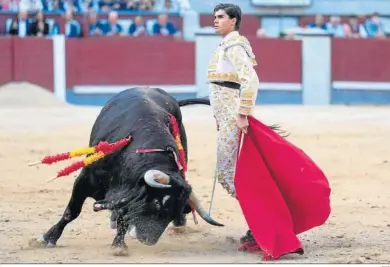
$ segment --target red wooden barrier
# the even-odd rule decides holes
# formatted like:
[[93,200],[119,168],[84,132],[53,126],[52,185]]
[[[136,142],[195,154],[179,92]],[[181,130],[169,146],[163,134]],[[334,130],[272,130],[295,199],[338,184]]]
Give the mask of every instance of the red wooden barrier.
[[12,38],[0,38],[0,85],[9,82],[13,80],[13,51]]
[[[66,65],[67,88],[69,89],[77,85],[154,85],[172,85],[195,84],[195,43],[166,38],[153,37],[145,38],[137,38],[116,37],[112,38],[100,38],[72,39],[66,40]],[[52,90],[54,77],[53,68],[53,51],[52,40],[41,38],[0,38],[0,83],[5,83],[11,81],[28,81]],[[332,41],[332,72],[333,80],[340,81],[357,81],[390,82],[390,40],[358,40],[336,39]],[[258,39],[251,37],[250,40],[259,65],[256,69],[261,82],[286,83],[301,83],[301,41],[274,39]]]
[[302,68],[301,57],[301,41],[295,40],[267,39],[248,38],[252,45],[254,54],[256,55],[258,66],[256,69],[260,80],[260,82],[301,83],[301,72]]
[[82,40],[67,40],[66,48],[67,58],[67,89],[77,85],[95,85],[166,84],[175,85],[195,83],[195,66],[194,43],[170,39],[171,38],[127,38],[116,37],[104,39],[94,39],[90,38]]
[[[76,85],[108,85],[151,84],[165,84],[170,85],[195,84],[195,64],[194,43],[162,38],[111,38],[109,39],[67,40],[66,50],[67,56],[67,88],[71,88]],[[259,62],[259,66],[257,69],[261,82],[282,82],[301,83],[301,46],[300,41],[290,41],[274,39],[250,39]]]
[[332,39],[332,80],[337,81],[354,81],[377,82],[390,82],[390,40],[388,39],[383,40],[379,39]]
[[51,39],[35,38],[13,38],[13,73],[14,81],[28,81],[53,91],[54,84],[53,59],[53,43]]

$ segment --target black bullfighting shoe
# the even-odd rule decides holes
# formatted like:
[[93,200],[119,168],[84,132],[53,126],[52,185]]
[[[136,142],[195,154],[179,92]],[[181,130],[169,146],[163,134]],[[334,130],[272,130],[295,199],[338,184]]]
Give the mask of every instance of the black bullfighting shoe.
[[250,242],[256,242],[252,234],[251,230],[248,230],[245,235],[240,238],[240,244],[244,244]]

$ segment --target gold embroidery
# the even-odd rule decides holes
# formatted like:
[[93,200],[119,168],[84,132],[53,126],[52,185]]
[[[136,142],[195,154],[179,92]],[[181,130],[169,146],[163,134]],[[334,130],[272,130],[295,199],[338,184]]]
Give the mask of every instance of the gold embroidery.
[[237,32],[233,32],[227,38],[222,41],[220,46],[216,50],[209,63],[208,70],[207,79],[209,82],[218,81],[222,81],[235,82],[241,85],[241,95],[239,98],[239,107],[237,108],[240,113],[246,115],[251,115],[256,102],[259,83],[257,74],[253,67],[257,64],[256,60],[249,42],[244,36],[240,36]]
[[207,77],[209,81],[226,81],[235,82],[239,83],[240,82],[239,78],[237,74],[229,73],[223,73],[213,72],[209,72]]
[[241,114],[246,115],[251,113],[252,111],[252,109],[247,107],[241,106],[240,106],[238,110],[238,113]]
[[234,46],[240,45],[241,46],[245,49],[245,53],[246,52],[248,57],[251,58],[251,62],[253,66],[257,66],[257,62],[255,58],[255,55],[253,54],[251,46],[247,38],[243,36],[239,35],[233,35],[233,36],[226,40],[221,43],[221,45],[223,48],[225,50]]
[[253,92],[249,91],[244,91],[243,93],[242,91],[241,97],[244,98],[252,98],[253,96]]
[[251,60],[242,46],[237,45],[233,46],[227,50],[229,59],[237,73],[239,77],[239,82],[241,86],[241,91],[239,109],[239,113],[245,115],[251,115],[256,102],[257,95],[259,86],[258,76],[251,63]]
[[250,106],[254,103],[253,102],[252,100],[248,100],[242,99],[241,101],[241,105]]

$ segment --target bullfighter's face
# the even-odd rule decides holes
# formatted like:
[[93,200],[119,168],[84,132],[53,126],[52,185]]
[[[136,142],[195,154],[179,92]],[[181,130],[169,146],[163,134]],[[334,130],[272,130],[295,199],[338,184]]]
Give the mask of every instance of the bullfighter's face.
[[219,10],[214,13],[214,26],[216,33],[220,34],[223,36],[225,36],[230,32],[234,30],[236,22],[236,18],[232,18],[232,20],[227,13],[222,9]]

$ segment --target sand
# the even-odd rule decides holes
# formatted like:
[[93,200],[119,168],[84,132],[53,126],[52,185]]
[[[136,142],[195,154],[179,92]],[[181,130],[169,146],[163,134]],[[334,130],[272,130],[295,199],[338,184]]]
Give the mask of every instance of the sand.
[[[210,226],[201,220],[196,226],[189,215],[187,232],[177,236],[164,233],[157,246],[147,247],[127,236],[126,241],[129,248],[129,256],[122,257],[114,256],[109,249],[115,233],[109,227],[109,216],[107,212],[93,213],[92,208],[93,199],[86,200],[80,217],[67,226],[55,249],[29,248],[28,241],[32,238],[37,238],[59,220],[70,197],[74,176],[64,177],[48,184],[44,182],[69,162],[50,166],[28,167],[28,163],[49,154],[64,152],[87,144],[90,130],[100,108],[79,107],[60,103],[48,105],[41,96],[39,105],[29,84],[24,84],[20,92],[30,92],[27,99],[19,99],[26,96],[9,97],[5,104],[0,90],[0,224],[0,263],[206,263],[260,263],[260,257],[237,252],[237,240],[247,230],[246,225],[238,204],[218,185],[216,190],[212,213],[216,220],[223,222],[226,226],[222,228]],[[342,107],[264,106],[256,109],[255,116],[267,123],[279,123],[292,134],[288,139],[304,150],[321,166],[328,177],[332,188],[332,214],[326,224],[299,236],[305,249],[305,255],[289,255],[281,258],[275,263],[390,263],[390,257],[390,144],[390,107]],[[215,161],[215,145],[216,131],[210,107],[204,106],[183,107],[184,120],[189,140],[189,180],[207,209],[211,194]],[[19,101],[29,102],[30,106],[24,108]]]
[[61,107],[59,106],[65,107],[70,105],[56,98],[55,98],[53,94],[39,86],[25,82],[21,82],[19,83],[9,83],[1,87],[0,88],[0,108],[9,107]]

